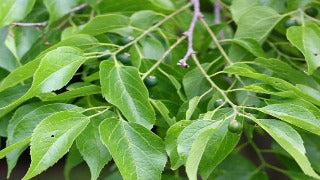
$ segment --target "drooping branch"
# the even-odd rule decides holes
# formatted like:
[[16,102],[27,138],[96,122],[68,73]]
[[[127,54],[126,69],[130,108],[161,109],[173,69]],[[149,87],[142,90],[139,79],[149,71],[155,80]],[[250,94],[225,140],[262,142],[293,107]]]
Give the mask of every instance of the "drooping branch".
[[198,19],[203,17],[203,15],[200,10],[200,4],[199,0],[190,0],[193,5],[194,9],[194,12],[192,20],[188,30],[182,34],[187,37],[188,41],[188,47],[187,52],[183,58],[177,63],[178,65],[184,67],[184,68],[188,68],[189,66],[187,63],[187,61],[195,52],[193,48],[193,36],[195,27],[198,20]]
[[[48,23],[48,21],[43,21],[45,22],[28,23],[25,23],[15,22],[11,24],[15,26],[30,27],[42,27],[47,25]],[[84,3],[80,5],[70,10],[69,10],[67,14],[70,14],[80,10],[83,9],[89,5],[86,3]]]

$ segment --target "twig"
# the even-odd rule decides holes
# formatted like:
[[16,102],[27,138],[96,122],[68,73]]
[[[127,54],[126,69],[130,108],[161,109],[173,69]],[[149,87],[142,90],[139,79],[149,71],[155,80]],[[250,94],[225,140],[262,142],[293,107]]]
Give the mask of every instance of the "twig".
[[17,26],[30,27],[34,26],[39,27],[46,26],[48,23],[48,21],[43,21],[45,22],[31,23],[22,23],[16,22],[12,23],[12,25]]
[[194,7],[194,12],[192,20],[188,30],[182,34],[188,38],[188,49],[186,55],[176,64],[188,69],[189,65],[187,63],[187,61],[195,52],[193,48],[193,35],[195,26],[198,20],[199,19],[203,17],[203,16],[200,10],[200,4],[199,0],[190,0]]
[[[32,26],[39,27],[43,27],[47,25],[49,21],[47,19],[47,21],[32,23],[25,23],[15,22],[11,24],[15,26],[30,27],[34,27]],[[86,3],[84,3],[80,5],[70,10],[69,10],[67,14],[73,13],[82,9],[83,9],[89,5]]]

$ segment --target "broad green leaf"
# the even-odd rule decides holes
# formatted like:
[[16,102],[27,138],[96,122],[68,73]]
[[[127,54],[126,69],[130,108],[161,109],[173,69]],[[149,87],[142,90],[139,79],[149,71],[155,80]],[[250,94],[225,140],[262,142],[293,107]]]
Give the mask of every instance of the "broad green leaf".
[[101,118],[96,117],[91,119],[91,121],[86,128],[78,137],[76,140],[77,147],[90,169],[91,175],[91,179],[94,180],[98,178],[101,170],[111,159],[112,158],[109,152],[103,143],[100,139],[99,128],[99,126],[103,119]]
[[282,103],[276,104],[272,104],[262,108],[259,109],[262,111],[270,115],[278,118],[289,123],[318,135],[320,135],[320,111],[317,107],[310,103],[306,101],[298,100],[294,100],[290,101],[286,101]]
[[[240,137],[228,131],[228,125],[233,118],[231,115],[233,112],[228,109],[223,109],[210,116],[204,116],[207,118],[212,119],[209,126],[213,127],[204,127],[199,130],[194,131],[199,124],[210,120],[199,120],[193,123],[186,128],[181,133],[178,138],[178,153],[179,151],[179,147],[184,146],[190,146],[187,144],[191,143],[191,149],[187,154],[186,167],[186,171],[189,179],[197,179],[197,173],[198,169],[204,179],[208,178],[208,177],[214,169],[234,148],[239,141]],[[183,141],[179,145],[179,139],[186,135],[191,138]],[[191,142],[188,141],[191,139]]]
[[305,174],[306,174],[315,178],[320,178],[314,171],[311,166],[310,162],[309,161],[305,155],[306,151],[304,147],[302,138],[301,137],[296,130],[295,130],[289,125],[283,122],[277,120],[269,119],[258,119],[254,121],[271,135],[274,139],[283,148],[294,158],[301,168]]
[[252,68],[249,66],[245,64],[234,64],[234,65],[227,67],[224,71],[229,73],[251,78],[259,80],[265,82],[270,85],[271,85],[276,89],[284,92],[283,96],[288,97],[288,95],[292,95],[293,98],[296,97],[302,98],[311,102],[317,105],[320,105],[320,101],[319,97],[316,92],[313,88],[301,85],[295,86],[294,86],[290,83],[284,80],[279,78],[271,77],[268,75],[262,74],[257,72]]
[[33,76],[39,65],[42,59],[46,54],[47,53],[59,47],[64,46],[72,46],[77,47],[81,49],[84,49],[89,47],[98,42],[95,38],[89,35],[79,34],[80,35],[75,35],[70,37],[43,51],[37,58],[30,62],[16,69],[3,80],[0,85],[0,92],[21,82]]
[[277,59],[269,58],[271,59],[262,58],[258,58],[253,62],[256,64],[262,67],[272,70],[276,76],[277,76],[280,78],[285,79],[295,84],[306,84],[315,85],[317,83],[305,74],[295,69],[291,66],[285,62]]
[[100,132],[101,138],[109,150],[124,180],[145,179],[155,179],[153,180],[161,179],[161,174],[163,170],[167,160],[164,143],[159,137],[144,127],[138,124],[134,123],[127,123],[126,121],[114,119],[110,118],[112,119],[107,119],[101,123],[100,128]]
[[305,57],[306,61],[308,65],[308,74],[310,75],[314,73],[314,72],[320,65],[319,60],[320,62],[320,51],[319,53],[320,46],[318,43],[320,40],[320,30],[318,26],[314,24],[309,24],[311,25],[302,26],[298,26],[292,27],[287,30],[287,36],[288,40],[302,52]]
[[165,120],[169,126],[171,126],[176,123],[175,119],[170,117],[169,114],[170,112],[166,106],[159,100],[151,100],[152,105],[156,108]]
[[14,27],[16,28],[12,28],[8,33],[13,35],[8,35],[6,40],[5,43],[14,55],[16,57],[17,61],[20,61],[23,56],[29,51],[33,44],[34,43],[41,37],[41,33],[38,32],[36,28],[32,27]]
[[274,27],[282,18],[282,16],[280,15],[275,11],[273,9],[266,6],[258,6],[252,8],[244,13],[240,18],[238,24],[238,28],[235,35],[235,38],[251,38],[256,40],[260,42],[265,39],[268,34]]
[[[22,106],[18,109],[16,111],[9,123],[7,131],[8,133],[6,147],[10,146],[22,140],[31,136],[34,129],[42,120],[51,115],[58,112],[67,110],[71,110],[77,108],[77,106],[66,104],[58,103],[48,104],[32,103],[34,104],[29,104]],[[15,166],[19,158],[22,153],[28,146],[26,145],[16,149],[7,155],[8,173],[8,177],[10,175],[12,170]]]
[[83,54],[80,50],[70,47],[60,47],[48,53],[43,57],[39,66],[35,73],[32,85],[26,94],[23,95],[23,96],[7,106],[3,107],[3,111],[0,115],[0,117],[6,114],[19,105],[25,101],[33,97],[38,94],[52,91],[57,90],[61,88],[67,84],[71,79],[77,70],[85,61]]
[[[213,134],[207,144],[199,165],[198,170],[203,179],[207,179],[215,168],[229,155],[236,146],[240,140],[240,136],[236,134],[229,132],[228,127],[228,125],[232,119],[233,118],[229,118],[229,119],[224,120],[224,122]],[[220,116],[225,116],[225,114],[231,112],[229,111],[231,110],[227,109],[225,110],[216,112],[216,113],[212,119],[215,119]],[[197,151],[195,148],[196,146],[193,148]],[[200,142],[201,144],[201,141],[197,141]]]
[[70,173],[72,169],[84,161],[78,149],[77,148],[75,142],[71,147],[68,153],[66,158],[66,162],[64,166],[64,176],[66,180],[70,180]]
[[81,3],[81,0],[67,0],[69,1],[61,0],[53,0],[55,1],[49,0],[45,0],[43,1],[49,13],[50,17],[49,25],[53,24],[55,22],[61,18],[65,15],[69,13],[69,11],[77,6]]
[[29,179],[39,174],[57,162],[69,149],[72,146],[73,142],[82,131],[83,131],[90,121],[87,117],[77,112],[70,112],[66,111],[54,114],[48,117],[44,120],[37,126],[33,132],[31,142],[31,148],[30,152],[31,156],[31,165],[23,179]]
[[[242,15],[238,22],[238,27],[234,37],[236,39],[244,38],[248,38],[253,39],[260,43],[262,43],[266,37],[270,32],[283,17],[283,16],[279,15],[275,10],[266,6],[258,6],[251,8]],[[233,61],[240,61],[250,57],[250,53],[242,47],[238,45],[232,45],[229,51],[229,58]]]
[[155,113],[148,99],[148,92],[140,77],[137,69],[133,67],[125,66],[121,66],[110,61],[103,61],[100,65],[100,81],[102,89],[102,94],[106,99],[109,102],[119,108],[126,118],[131,122],[135,122],[140,124],[144,126],[149,129],[152,127],[155,122]]
[[[187,73],[184,77],[183,80],[183,84],[184,90],[188,99],[190,100],[192,98],[196,96],[200,96],[211,88],[210,84],[202,73],[200,69],[196,68]],[[208,70],[209,68],[209,64],[204,64],[202,65],[205,70]],[[198,88],[195,88],[196,87]]]
[[261,46],[258,41],[252,38],[235,38],[237,39],[232,39],[231,41],[236,44],[242,47],[252,54],[257,57],[266,57],[266,56]]
[[145,40],[141,42],[141,52],[145,58],[149,59],[158,60],[162,57],[165,51],[164,47],[163,46],[159,40],[152,38],[146,38]]
[[66,100],[71,99],[83,96],[87,96],[95,94],[99,94],[101,93],[101,89],[99,86],[95,85],[89,85],[87,86],[86,86],[78,88],[64,92],[60,94],[51,93],[45,94],[40,94],[39,96],[42,101],[49,101]]
[[176,123],[167,130],[166,135],[165,141],[166,147],[166,151],[170,158],[171,167],[174,171],[175,170],[184,164],[177,151],[177,139],[179,135],[183,129],[193,122],[191,121],[189,121],[183,120]]
[[252,8],[261,4],[259,2],[258,0],[233,0],[231,5],[230,8],[232,15],[233,20],[237,23],[238,23],[242,15]]
[[163,18],[156,13],[156,12],[148,10],[143,10],[145,11],[139,11],[133,14],[130,18],[130,25],[141,29],[147,29],[156,23]]
[[[220,125],[222,121],[210,120],[199,120],[195,121],[185,128],[182,131],[179,135],[177,139],[178,148],[177,146],[178,153],[182,160],[185,162],[187,161],[189,155],[192,148],[193,144],[199,136],[203,133],[214,130]],[[201,146],[199,152],[203,153],[201,151],[204,147]]]
[[97,35],[100,34],[112,31],[113,30],[114,30],[126,27],[129,25],[129,18],[125,16],[118,14],[108,14],[104,15],[100,15],[95,17],[84,26],[79,32],[81,34]]
[[35,0],[2,0],[0,6],[1,9],[0,14],[0,27],[6,26],[10,24],[15,21],[19,21],[25,18],[27,14],[31,11],[35,3]]
[[107,1],[102,1],[99,7],[100,11],[105,13],[108,12],[120,12],[118,11],[127,12],[132,12],[142,10],[151,10],[165,12],[169,12],[174,10],[175,8],[174,4],[169,0],[111,0]]

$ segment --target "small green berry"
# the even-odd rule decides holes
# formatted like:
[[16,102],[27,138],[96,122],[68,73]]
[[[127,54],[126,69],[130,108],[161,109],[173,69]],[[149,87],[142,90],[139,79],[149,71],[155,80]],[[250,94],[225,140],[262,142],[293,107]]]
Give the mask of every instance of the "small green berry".
[[312,17],[314,17],[318,15],[318,10],[316,8],[312,7],[311,7],[305,10],[305,12],[306,14]]
[[157,85],[158,81],[156,76],[148,76],[144,81],[144,82],[147,87],[152,87],[156,85]]
[[122,53],[124,54],[119,54],[117,57],[117,59],[125,65],[131,65],[131,55],[128,53]]
[[294,26],[298,26],[299,25],[297,21],[298,20],[292,19],[288,19],[285,23],[284,25],[286,29],[287,28]]
[[229,123],[228,128],[228,130],[232,133],[236,133],[238,134],[242,132],[242,124],[235,120],[233,120]]
[[132,41],[133,41],[134,38],[131,36],[127,37],[122,37],[120,40],[121,44],[124,45],[130,43]]

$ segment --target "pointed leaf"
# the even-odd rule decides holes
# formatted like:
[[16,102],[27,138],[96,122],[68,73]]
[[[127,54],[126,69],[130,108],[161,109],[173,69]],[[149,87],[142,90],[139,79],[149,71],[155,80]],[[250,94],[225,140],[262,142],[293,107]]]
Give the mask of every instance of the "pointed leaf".
[[29,179],[39,174],[57,162],[69,149],[72,145],[73,142],[82,131],[83,131],[90,121],[87,117],[77,112],[72,112],[64,111],[52,115],[48,117],[39,124],[35,129],[32,135],[31,144],[31,148],[30,152],[31,156],[31,165],[23,179]]
[[166,156],[165,147],[163,142],[160,138],[144,127],[138,124],[134,123],[127,123],[126,121],[114,119],[106,119],[100,126],[100,134],[103,141],[109,150],[116,164],[119,169],[121,174],[125,180],[142,179],[149,179],[160,180],[162,172],[166,163]]
[[98,128],[103,119],[101,118],[96,117],[96,118],[91,119],[91,121],[86,128],[78,137],[76,140],[77,147],[90,169],[91,175],[91,180],[94,180],[98,178],[103,167],[111,160],[111,156],[109,152],[105,146],[100,139],[99,129]]
[[[31,136],[34,129],[42,120],[53,114],[58,112],[63,111],[74,108],[77,108],[77,106],[67,104],[57,103],[52,104],[48,104],[32,103],[34,104],[29,104],[22,106],[18,109],[16,111],[14,115],[10,121],[7,129],[8,133],[6,145],[7,147],[22,140]],[[21,147],[14,150],[7,155],[8,171],[8,177],[15,166],[19,158],[22,153],[28,146],[26,145]]]
[[121,66],[109,61],[105,61],[100,64],[100,78],[102,90],[102,94],[106,99],[110,103],[118,107],[127,119],[131,122],[136,122],[150,129],[155,122],[155,113],[148,99],[148,92],[140,77],[137,69],[133,67],[125,66]]
[[281,146],[294,158],[301,168],[305,174],[316,178],[320,178],[314,171],[311,166],[310,162],[309,161],[305,155],[306,152],[304,147],[302,138],[301,137],[296,130],[295,130],[289,125],[283,122],[278,120],[268,119],[258,119],[254,121],[271,135],[279,144]]

